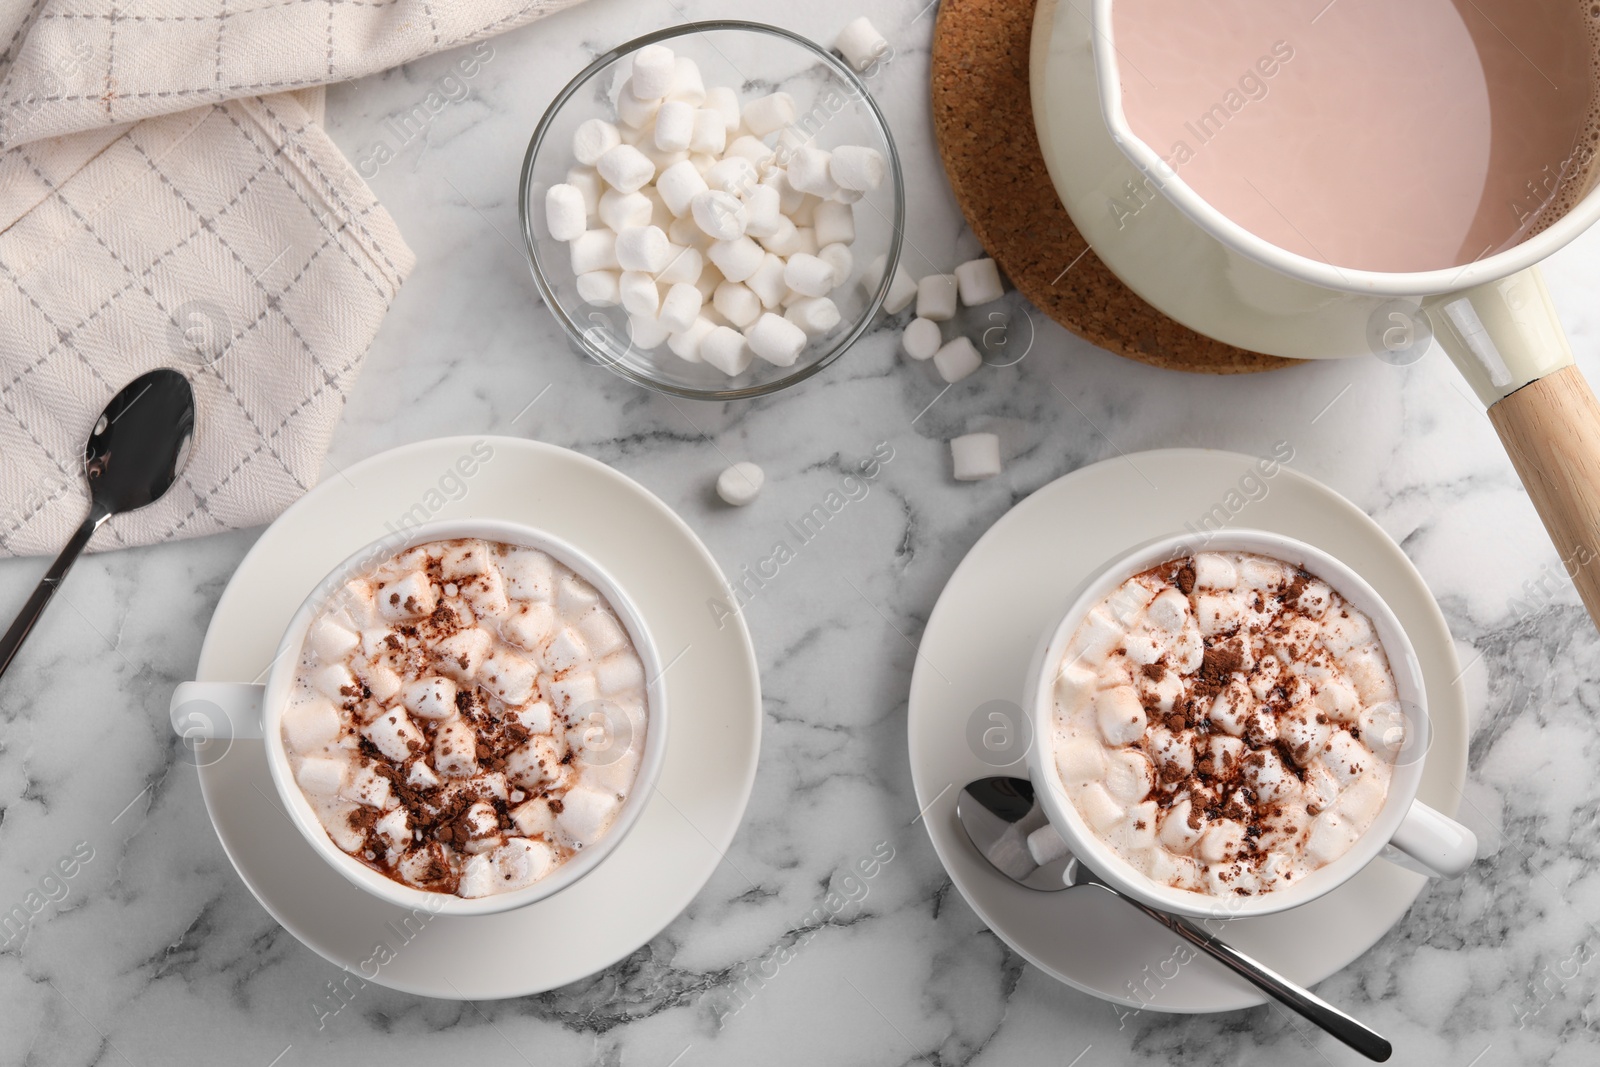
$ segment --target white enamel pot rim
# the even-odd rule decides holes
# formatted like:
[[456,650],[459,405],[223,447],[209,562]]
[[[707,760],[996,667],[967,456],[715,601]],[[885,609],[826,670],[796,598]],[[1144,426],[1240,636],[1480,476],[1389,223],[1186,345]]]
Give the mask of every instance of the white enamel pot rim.
[[1028,756],[1029,775],[1048,819],[1076,856],[1123,893],[1163,911],[1203,918],[1235,918],[1276,913],[1315,900],[1346,882],[1393,843],[1426,856],[1435,873],[1459,873],[1476,855],[1476,840],[1470,832],[1415,799],[1424,765],[1421,755],[1396,760],[1387,797],[1372,825],[1343,856],[1315,871],[1295,885],[1248,897],[1220,898],[1156,883],[1136,870],[1088,827],[1065,790],[1056,767],[1053,746],[1056,677],[1068,645],[1084,616],[1127,579],[1155,565],[1201,551],[1242,551],[1268,556],[1299,566],[1321,579],[1371,619],[1389,662],[1411,733],[1402,752],[1425,754],[1428,741],[1427,699],[1420,660],[1394,612],[1360,575],[1328,552],[1292,538],[1262,530],[1234,529],[1213,534],[1201,545],[1191,533],[1168,535],[1135,547],[1105,563],[1086,579],[1057,623],[1045,632],[1028,674],[1024,710],[1032,730]]
[[1116,0],[1093,0],[1093,50],[1103,118],[1113,141],[1182,213],[1233,251],[1285,275],[1322,288],[1378,296],[1421,298],[1460,291],[1503,278],[1534,266],[1573,240],[1600,218],[1600,185],[1589,193],[1548,228],[1500,252],[1465,265],[1415,272],[1377,272],[1342,267],[1296,254],[1260,238],[1218,211],[1196,192],[1160,154],[1133,131],[1124,110],[1113,14]]

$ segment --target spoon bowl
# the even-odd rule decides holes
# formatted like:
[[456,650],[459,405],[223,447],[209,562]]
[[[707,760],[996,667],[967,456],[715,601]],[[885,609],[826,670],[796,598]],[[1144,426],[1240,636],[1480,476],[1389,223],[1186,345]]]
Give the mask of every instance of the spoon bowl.
[[162,497],[178,478],[189,455],[195,424],[195,398],[187,378],[173,369],[156,369],[133,380],[112,398],[93,428],[85,445],[83,467],[90,494],[89,512],[0,641],[0,674],[4,673],[66,575],[95,532],[113,515],[139,509]]

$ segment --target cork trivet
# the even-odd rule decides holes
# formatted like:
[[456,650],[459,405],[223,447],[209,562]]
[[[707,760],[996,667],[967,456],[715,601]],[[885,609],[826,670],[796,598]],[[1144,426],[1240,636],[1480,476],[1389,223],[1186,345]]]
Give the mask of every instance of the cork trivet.
[[1210,374],[1250,373],[1290,366],[1299,361],[1242,350],[1210,339],[1166,317],[1127,288],[1099,259],[1071,221],[1049,178],[1035,131],[1030,98],[1029,63],[1035,0],[942,0],[933,42],[931,90],[935,133],[946,173],[969,226],[1018,290],[1045,314],[1086,340],[1125,357],[1158,367]]

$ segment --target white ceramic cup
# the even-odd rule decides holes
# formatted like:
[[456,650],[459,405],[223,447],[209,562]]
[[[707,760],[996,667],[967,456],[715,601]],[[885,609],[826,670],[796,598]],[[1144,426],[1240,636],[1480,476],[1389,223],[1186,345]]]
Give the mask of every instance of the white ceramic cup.
[[[519,908],[567,889],[597,867],[624,839],[651,797],[666,755],[667,707],[658,651],[640,613],[619,585],[597,562],[570,544],[537,529],[508,521],[478,519],[444,521],[415,526],[366,545],[335,568],[310,592],[285,630],[264,684],[187,682],[178,685],[169,707],[174,732],[206,747],[261,738],[281,807],[315,851],[349,881],[384,902],[441,915],[482,915]],[[648,681],[642,752],[634,784],[606,835],[528,887],[479,898],[465,898],[411,888],[374,870],[335,846],[293,776],[281,728],[308,626],[350,580],[368,573],[399,553],[421,544],[457,538],[472,538],[543,550],[596,588],[619,617],[639,655]],[[630,723],[627,730],[617,729],[618,742],[637,744],[637,731]]]
[[[1460,875],[1476,858],[1477,842],[1471,831],[1416,799],[1429,739],[1426,695],[1420,663],[1411,644],[1391,609],[1357,573],[1334,557],[1310,545],[1267,531],[1241,529],[1218,532],[1200,545],[1192,534],[1174,535],[1150,542],[1107,562],[1086,581],[1059,622],[1045,635],[1029,673],[1024,707],[1030,715],[1034,741],[1028,752],[1029,775],[1048,819],[1072,853],[1113,886],[1129,896],[1164,911],[1201,918],[1229,918],[1269,914],[1307,903],[1342,885],[1381,853],[1412,870],[1442,878]],[[1120,857],[1082,818],[1061,782],[1055,759],[1055,682],[1067,647],[1087,613],[1128,579],[1156,565],[1200,551],[1242,551],[1272,557],[1300,567],[1324,581],[1371,620],[1390,663],[1407,726],[1405,742],[1394,752],[1392,776],[1386,800],[1372,824],[1347,853],[1292,885],[1256,895],[1221,898],[1154,882]]]

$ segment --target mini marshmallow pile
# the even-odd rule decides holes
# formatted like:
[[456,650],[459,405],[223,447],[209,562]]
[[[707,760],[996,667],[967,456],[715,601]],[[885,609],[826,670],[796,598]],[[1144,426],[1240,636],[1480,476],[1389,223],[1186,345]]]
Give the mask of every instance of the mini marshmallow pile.
[[1061,781],[1086,824],[1128,863],[1160,884],[1218,896],[1253,895],[1290,885],[1345,854],[1376,819],[1387,794],[1393,766],[1368,746],[1397,748],[1406,733],[1392,674],[1371,622],[1324,582],[1281,561],[1249,553],[1202,553],[1167,563],[1131,578],[1092,610],[1072,638],[1056,681],[1054,755]]
[[817,147],[798,132],[795,100],[783,91],[742,102],[731,87],[706,88],[697,64],[659,44],[639,49],[616,98],[616,123],[594,118],[579,125],[571,147],[578,164],[546,195],[546,219],[551,237],[568,243],[578,294],[589,305],[623,307],[633,345],[650,351],[664,344],[684,361],[706,363],[733,377],[747,370],[756,356],[779,367],[792,367],[810,342],[838,328],[842,314],[830,295],[851,277],[856,233],[853,204],[884,181],[887,163],[877,150],[862,146]]
[[[940,324],[955,318],[958,304],[974,308],[1002,298],[1004,289],[996,262],[990,258],[981,258],[958,265],[953,274],[933,274],[915,282],[902,270],[898,269],[883,308],[888,314],[896,314],[915,301],[917,315],[903,330],[901,348],[907,357],[919,361],[931,359],[941,378],[948,383],[960,381],[982,367],[982,357],[969,337],[961,335],[946,342]],[[876,279],[881,279],[881,264]]]
[[403,885],[477,898],[531,885],[607,834],[636,777],[645,724],[646,684],[643,666],[623,626],[594,587],[540,550],[462,538],[411,548],[343,588],[309,627],[282,732],[295,779],[336,846]]

